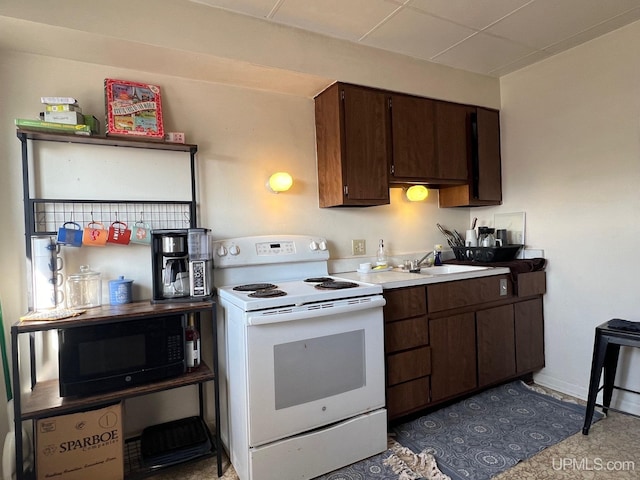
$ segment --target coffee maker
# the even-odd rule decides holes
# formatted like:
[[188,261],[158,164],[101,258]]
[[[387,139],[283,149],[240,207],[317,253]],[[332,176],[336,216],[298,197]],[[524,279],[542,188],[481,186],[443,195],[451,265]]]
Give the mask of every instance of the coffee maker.
[[191,228],[189,229],[152,230],[151,238],[153,288],[152,303],[189,302],[200,300],[205,300],[211,297],[212,264],[211,243],[207,228]]

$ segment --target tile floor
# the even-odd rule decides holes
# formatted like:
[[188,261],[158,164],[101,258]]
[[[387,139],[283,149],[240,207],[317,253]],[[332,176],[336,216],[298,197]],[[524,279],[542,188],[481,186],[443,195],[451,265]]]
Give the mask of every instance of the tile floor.
[[[588,436],[578,433],[538,454],[495,477],[494,480],[559,480],[568,479],[591,480],[628,480],[640,478],[640,418],[614,412],[610,412],[608,416],[593,425]],[[208,459],[167,470],[150,478],[154,480],[173,480],[177,478],[184,480],[194,480],[217,479],[215,459]],[[221,480],[239,480],[232,466],[226,461],[224,468],[225,472]],[[551,394],[562,399],[563,396],[547,390]],[[565,396],[565,400],[573,400]]]

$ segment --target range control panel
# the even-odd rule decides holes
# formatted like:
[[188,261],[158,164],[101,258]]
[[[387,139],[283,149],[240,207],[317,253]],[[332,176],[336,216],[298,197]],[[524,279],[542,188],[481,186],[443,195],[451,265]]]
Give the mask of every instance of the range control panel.
[[295,235],[272,235],[267,236],[261,236],[243,237],[214,241],[214,267],[219,268],[227,268],[237,266],[286,263],[292,263],[312,261],[325,261],[329,259],[329,253],[326,239],[322,237],[314,237]]

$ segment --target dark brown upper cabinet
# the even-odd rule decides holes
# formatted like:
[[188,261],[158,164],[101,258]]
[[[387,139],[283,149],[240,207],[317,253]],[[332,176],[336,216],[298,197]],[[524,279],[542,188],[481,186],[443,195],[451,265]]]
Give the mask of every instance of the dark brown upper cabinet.
[[470,106],[440,101],[436,103],[436,143],[440,178],[463,184],[469,183],[469,169],[471,154],[471,143],[472,139],[471,124],[472,113],[475,112],[475,108]]
[[398,94],[391,94],[389,103],[390,107],[392,148],[392,161],[390,171],[390,180],[391,184],[421,183],[433,186],[465,184],[468,180],[468,162],[467,145],[469,136],[467,119],[469,107],[420,97]]
[[336,82],[315,98],[317,157],[320,207],[351,206],[369,206],[389,204],[389,182],[388,169],[391,144],[389,138],[387,95],[379,90]]
[[393,147],[392,152],[391,174],[390,181],[394,183],[413,182],[436,178],[438,174],[435,146],[435,102],[429,99],[405,95],[395,94],[390,96],[389,101]]
[[502,203],[500,137],[499,111],[478,107],[471,109],[469,115],[470,140],[469,151],[470,156],[468,166],[470,174],[469,179],[466,185],[441,188],[439,192],[439,207],[462,207],[498,205]]
[[411,184],[424,184],[440,189],[439,207],[479,206],[496,205],[502,202],[499,111],[337,82],[315,97],[317,161],[320,207],[385,205],[389,203],[389,187]]

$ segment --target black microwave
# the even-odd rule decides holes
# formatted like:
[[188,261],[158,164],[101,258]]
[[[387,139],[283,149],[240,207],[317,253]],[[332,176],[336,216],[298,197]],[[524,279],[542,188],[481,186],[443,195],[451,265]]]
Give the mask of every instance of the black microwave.
[[58,330],[59,350],[59,387],[61,396],[89,395],[143,384],[182,374],[186,370],[184,333],[186,324],[186,316],[179,314],[82,326]]

